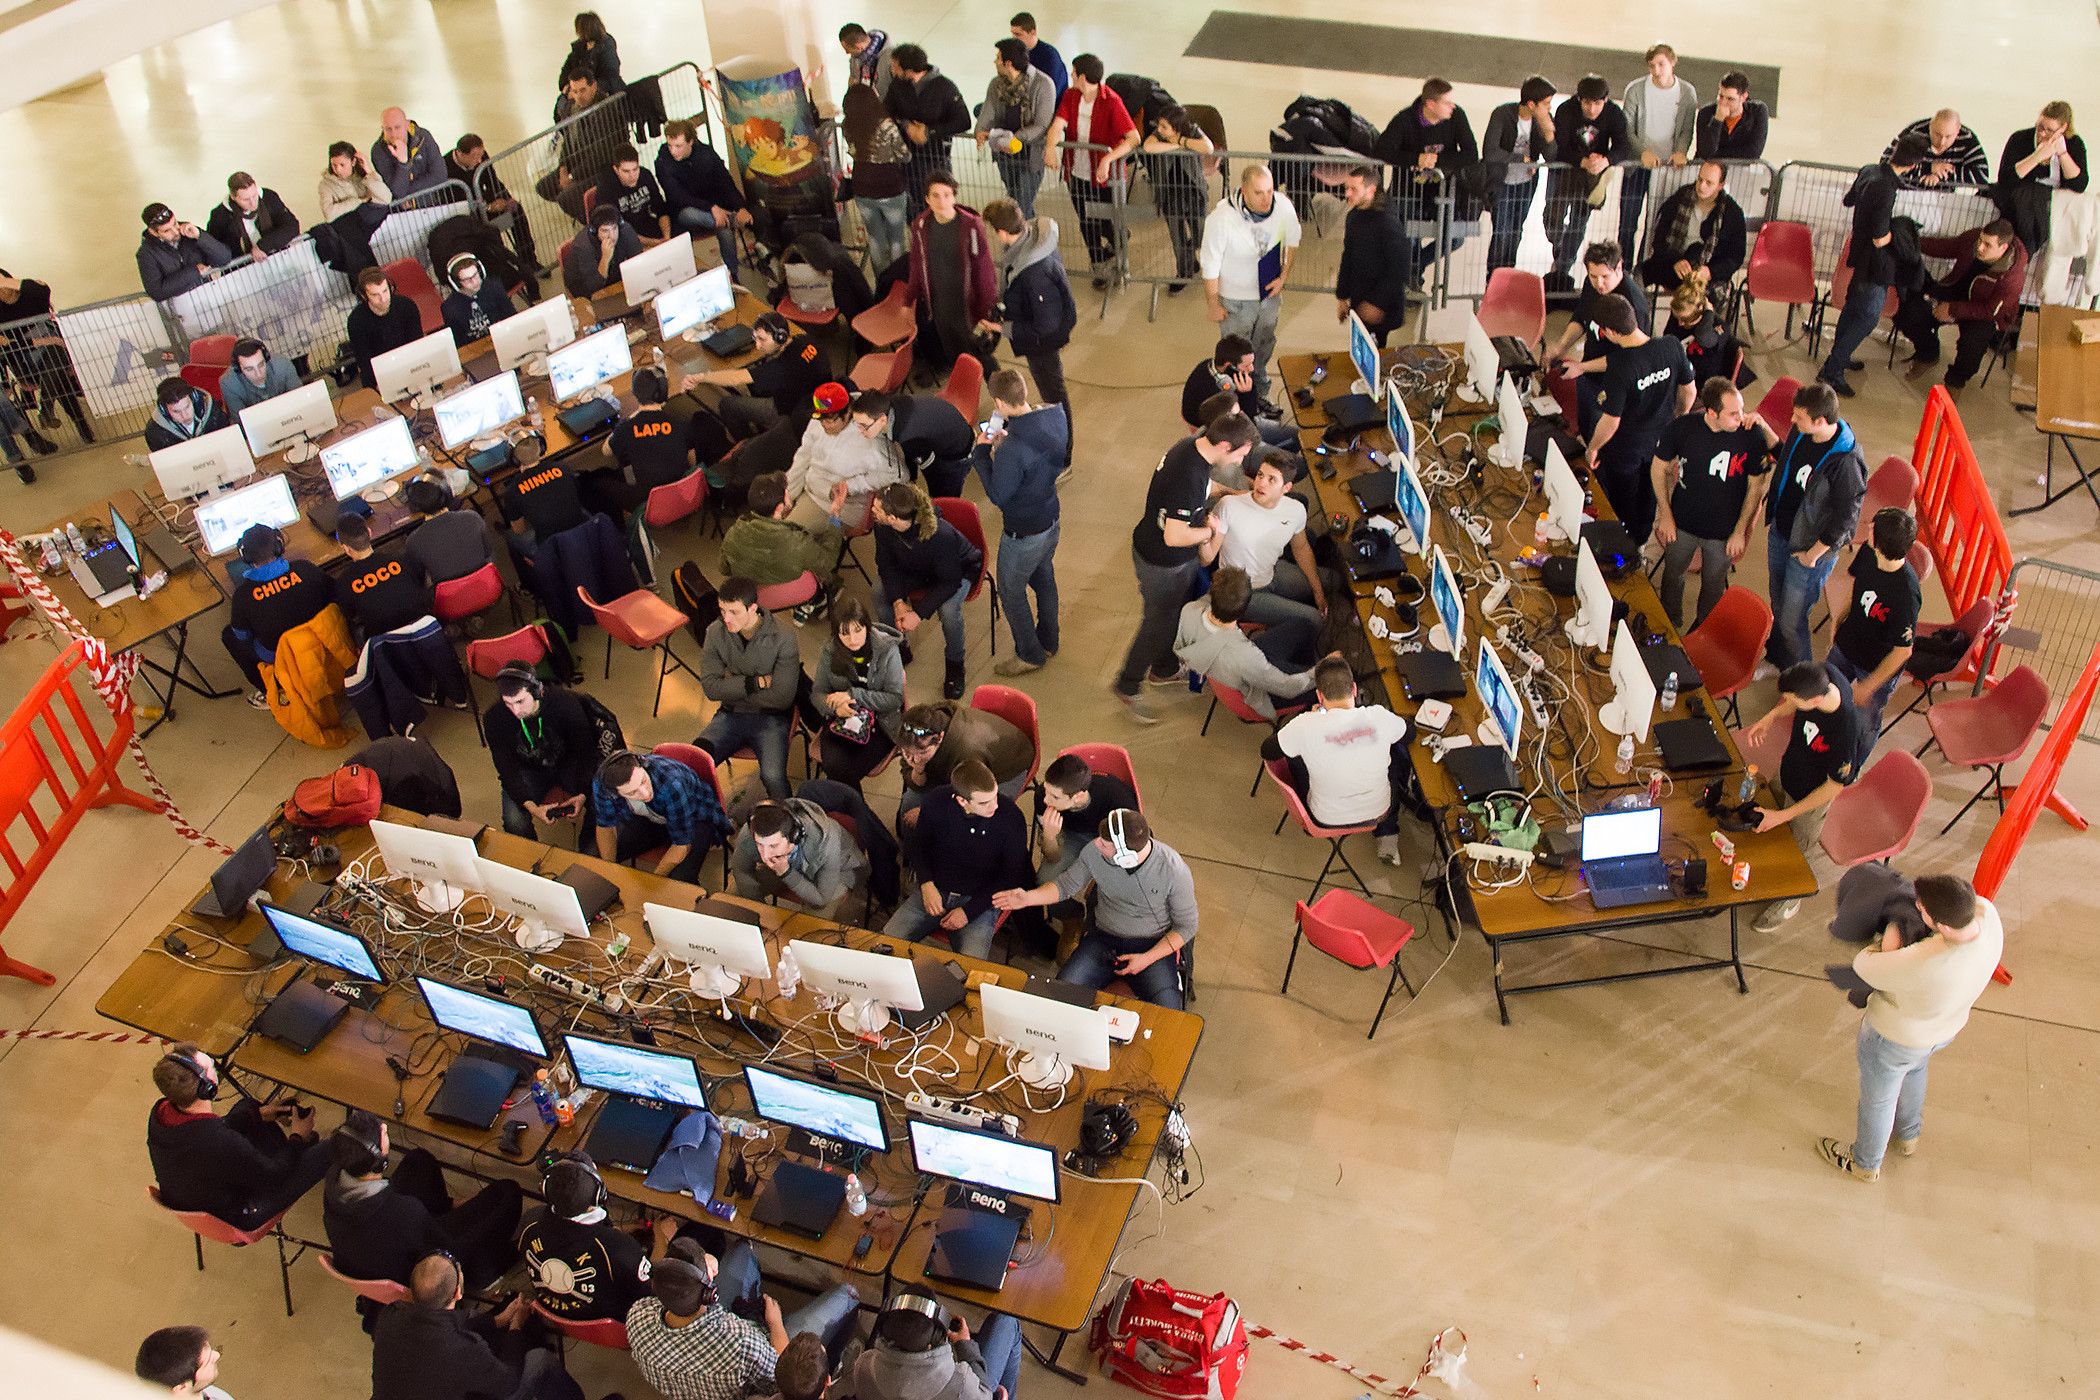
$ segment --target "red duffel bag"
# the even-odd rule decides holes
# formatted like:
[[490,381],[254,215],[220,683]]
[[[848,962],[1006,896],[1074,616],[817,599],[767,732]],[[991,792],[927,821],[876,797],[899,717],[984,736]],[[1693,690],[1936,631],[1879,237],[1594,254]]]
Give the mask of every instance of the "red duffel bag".
[[1161,1400],[1232,1400],[1246,1365],[1248,1339],[1237,1305],[1225,1295],[1203,1295],[1174,1288],[1164,1281],[1127,1280],[1093,1320],[1089,1343],[1105,1375]]

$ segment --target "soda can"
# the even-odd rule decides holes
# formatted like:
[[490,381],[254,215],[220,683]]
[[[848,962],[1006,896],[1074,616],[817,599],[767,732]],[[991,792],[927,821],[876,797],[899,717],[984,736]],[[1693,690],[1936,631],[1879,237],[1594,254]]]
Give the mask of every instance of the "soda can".
[[1733,841],[1721,831],[1717,830],[1711,833],[1711,840],[1725,862],[1733,862],[1735,858],[1735,847]]
[[1740,891],[1746,888],[1749,881],[1751,869],[1749,861],[1735,861],[1732,870],[1731,884],[1735,890]]

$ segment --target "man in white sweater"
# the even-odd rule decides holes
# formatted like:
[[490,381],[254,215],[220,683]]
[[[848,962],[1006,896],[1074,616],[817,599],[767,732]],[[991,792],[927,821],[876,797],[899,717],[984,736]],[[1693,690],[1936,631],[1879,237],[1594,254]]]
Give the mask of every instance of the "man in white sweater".
[[1821,1157],[1856,1180],[1875,1181],[1890,1142],[1902,1156],[1914,1155],[1920,1144],[1929,1060],[1949,1044],[1966,1023],[1971,1008],[1987,986],[2002,956],[2003,934],[1998,911],[1961,876],[1931,875],[1916,880],[1916,902],[1928,930],[1924,937],[1905,947],[1901,930],[1892,922],[1880,940],[1856,956],[1854,969],[1872,988],[1858,1037],[1860,1088],[1855,1139],[1849,1150],[1833,1137],[1818,1140]]
[[[851,396],[841,383],[825,383],[814,392],[812,420],[805,429],[787,474],[789,520],[811,531],[830,527],[847,531],[857,530],[867,521],[869,499],[884,486],[905,479],[899,452],[886,434],[875,439],[852,429]],[[837,496],[840,486],[846,491],[843,501]]]

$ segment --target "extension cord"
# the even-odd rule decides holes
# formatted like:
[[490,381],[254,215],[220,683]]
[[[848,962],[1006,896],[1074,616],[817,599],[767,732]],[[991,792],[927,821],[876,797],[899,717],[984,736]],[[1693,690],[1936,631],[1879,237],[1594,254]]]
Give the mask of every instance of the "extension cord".
[[1516,865],[1521,870],[1528,870],[1535,857],[1533,852],[1483,842],[1468,842],[1462,848],[1464,854],[1475,861]]
[[1451,514],[1475,544],[1484,548],[1492,547],[1493,537],[1490,527],[1474,515],[1454,509]]
[[[1483,616],[1491,614],[1507,596],[1511,586],[1506,578],[1497,581],[1483,599],[1480,610]],[[1507,629],[1503,628],[1503,634],[1506,635]]]
[[1020,1120],[1014,1115],[987,1111],[956,1101],[929,1095],[919,1091],[912,1091],[906,1095],[907,1110],[932,1120],[963,1128],[996,1131],[1013,1138],[1020,1135]]
[[625,1004],[625,999],[618,993],[609,994],[575,977],[535,962],[528,967],[528,975],[537,981],[572,998],[610,1012],[618,1012]]

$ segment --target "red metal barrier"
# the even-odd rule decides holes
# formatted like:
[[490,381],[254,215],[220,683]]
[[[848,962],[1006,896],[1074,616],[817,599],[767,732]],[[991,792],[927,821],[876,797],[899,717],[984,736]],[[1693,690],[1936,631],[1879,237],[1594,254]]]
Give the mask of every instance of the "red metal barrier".
[[[1992,832],[1981,854],[1973,882],[1978,893],[1994,900],[2010,869],[2044,804],[2057,811],[2078,830],[2087,830],[2087,821],[2055,793],[2056,783],[2077,739],[2100,683],[2100,645],[2096,647]],[[2010,983],[2011,977],[2001,964],[1995,975],[2000,982]]]
[[[0,932],[5,928],[87,810],[120,803],[158,814],[160,804],[118,782],[115,769],[132,738],[133,720],[128,707],[111,717],[109,733],[98,732],[82,693],[86,690],[94,714],[109,713],[91,689],[86,644],[76,642],[50,667],[0,729],[0,864]],[[16,976],[47,986],[55,981],[51,974],[11,958],[0,948],[0,976]]]
[[1960,617],[1978,598],[1991,597],[2004,613],[2009,600],[2000,598],[2014,563],[2004,528],[1957,410],[1943,386],[1934,386],[1928,396],[1911,459],[1920,477],[1916,507],[1920,539],[1928,544],[1953,617]]

